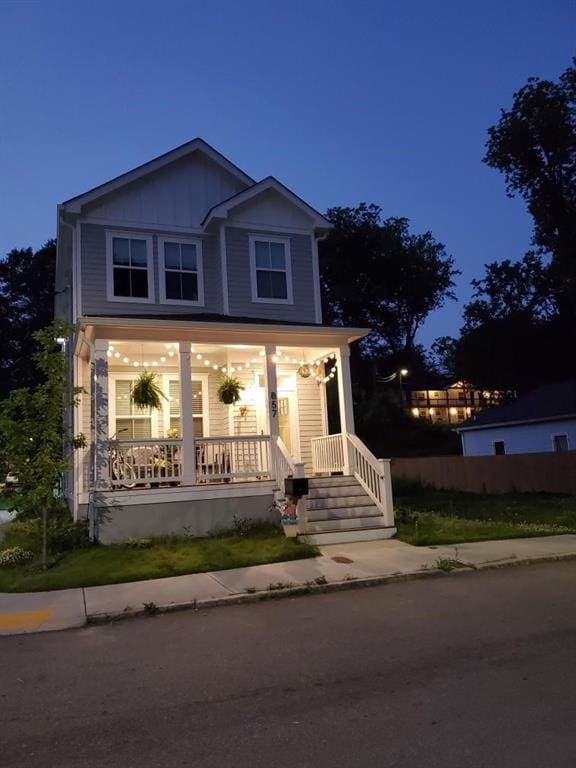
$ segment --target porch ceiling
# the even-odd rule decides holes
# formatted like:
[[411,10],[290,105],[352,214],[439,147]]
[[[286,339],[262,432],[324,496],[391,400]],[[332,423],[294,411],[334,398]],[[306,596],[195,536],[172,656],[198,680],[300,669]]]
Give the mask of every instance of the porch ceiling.
[[220,322],[207,323],[203,322],[157,319],[127,318],[85,317],[79,323],[79,328],[91,342],[97,339],[113,339],[119,341],[147,341],[168,342],[185,341],[208,344],[241,344],[256,345],[275,344],[279,346],[294,348],[303,347],[322,349],[330,349],[347,344],[364,337],[370,333],[370,329],[301,325],[284,325]]

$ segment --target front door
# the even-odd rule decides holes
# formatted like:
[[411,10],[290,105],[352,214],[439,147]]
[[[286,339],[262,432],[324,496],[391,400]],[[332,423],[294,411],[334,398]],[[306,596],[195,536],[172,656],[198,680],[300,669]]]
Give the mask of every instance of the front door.
[[278,412],[279,434],[290,454],[292,454],[292,439],[291,430],[290,407],[290,397],[286,396],[278,396]]

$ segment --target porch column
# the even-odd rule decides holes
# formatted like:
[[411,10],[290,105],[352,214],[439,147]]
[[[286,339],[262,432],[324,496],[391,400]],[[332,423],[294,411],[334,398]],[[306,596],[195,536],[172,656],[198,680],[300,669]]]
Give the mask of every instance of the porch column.
[[110,488],[109,460],[109,407],[108,384],[108,360],[107,356],[108,346],[108,339],[96,339],[94,343],[94,477],[96,490],[106,490]]
[[338,369],[338,388],[339,408],[341,431],[343,435],[344,474],[350,474],[353,469],[350,464],[349,449],[347,437],[348,433],[354,434],[355,430],[354,425],[354,420],[352,390],[350,367],[350,351],[348,345],[340,346],[336,351],[336,357]]
[[181,481],[183,485],[194,485],[196,478],[196,468],[194,438],[194,428],[192,406],[191,356],[190,347],[190,342],[179,342],[180,373],[180,411],[181,433],[181,468],[182,476]]
[[265,388],[267,405],[266,414],[268,430],[271,437],[275,439],[279,434],[278,406],[277,391],[276,345],[265,345]]

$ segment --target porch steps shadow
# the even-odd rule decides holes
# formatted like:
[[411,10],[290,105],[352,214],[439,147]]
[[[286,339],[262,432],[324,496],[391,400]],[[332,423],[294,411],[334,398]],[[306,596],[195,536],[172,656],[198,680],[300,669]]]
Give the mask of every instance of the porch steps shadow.
[[381,512],[354,476],[340,476],[313,477],[309,482],[309,493],[306,499],[306,520],[300,522],[299,535],[308,542],[314,544],[346,543],[389,538],[395,534],[396,529],[385,525]]

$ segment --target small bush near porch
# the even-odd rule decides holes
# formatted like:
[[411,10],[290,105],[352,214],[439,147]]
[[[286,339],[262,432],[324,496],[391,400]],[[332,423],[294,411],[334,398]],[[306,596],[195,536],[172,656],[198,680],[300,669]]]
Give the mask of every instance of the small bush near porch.
[[576,534],[576,498],[569,496],[524,493],[510,494],[479,494],[451,491],[442,491],[424,487],[415,482],[394,481],[394,502],[398,537],[408,543],[422,546],[515,538],[522,538],[563,534]]
[[273,526],[264,526],[245,535],[221,535],[209,538],[169,537],[135,541],[128,544],[103,546],[99,545],[73,551],[58,558],[44,571],[35,563],[0,568],[0,592],[41,591],[94,586],[175,576],[314,557],[318,554],[316,548],[285,537],[282,532]]

